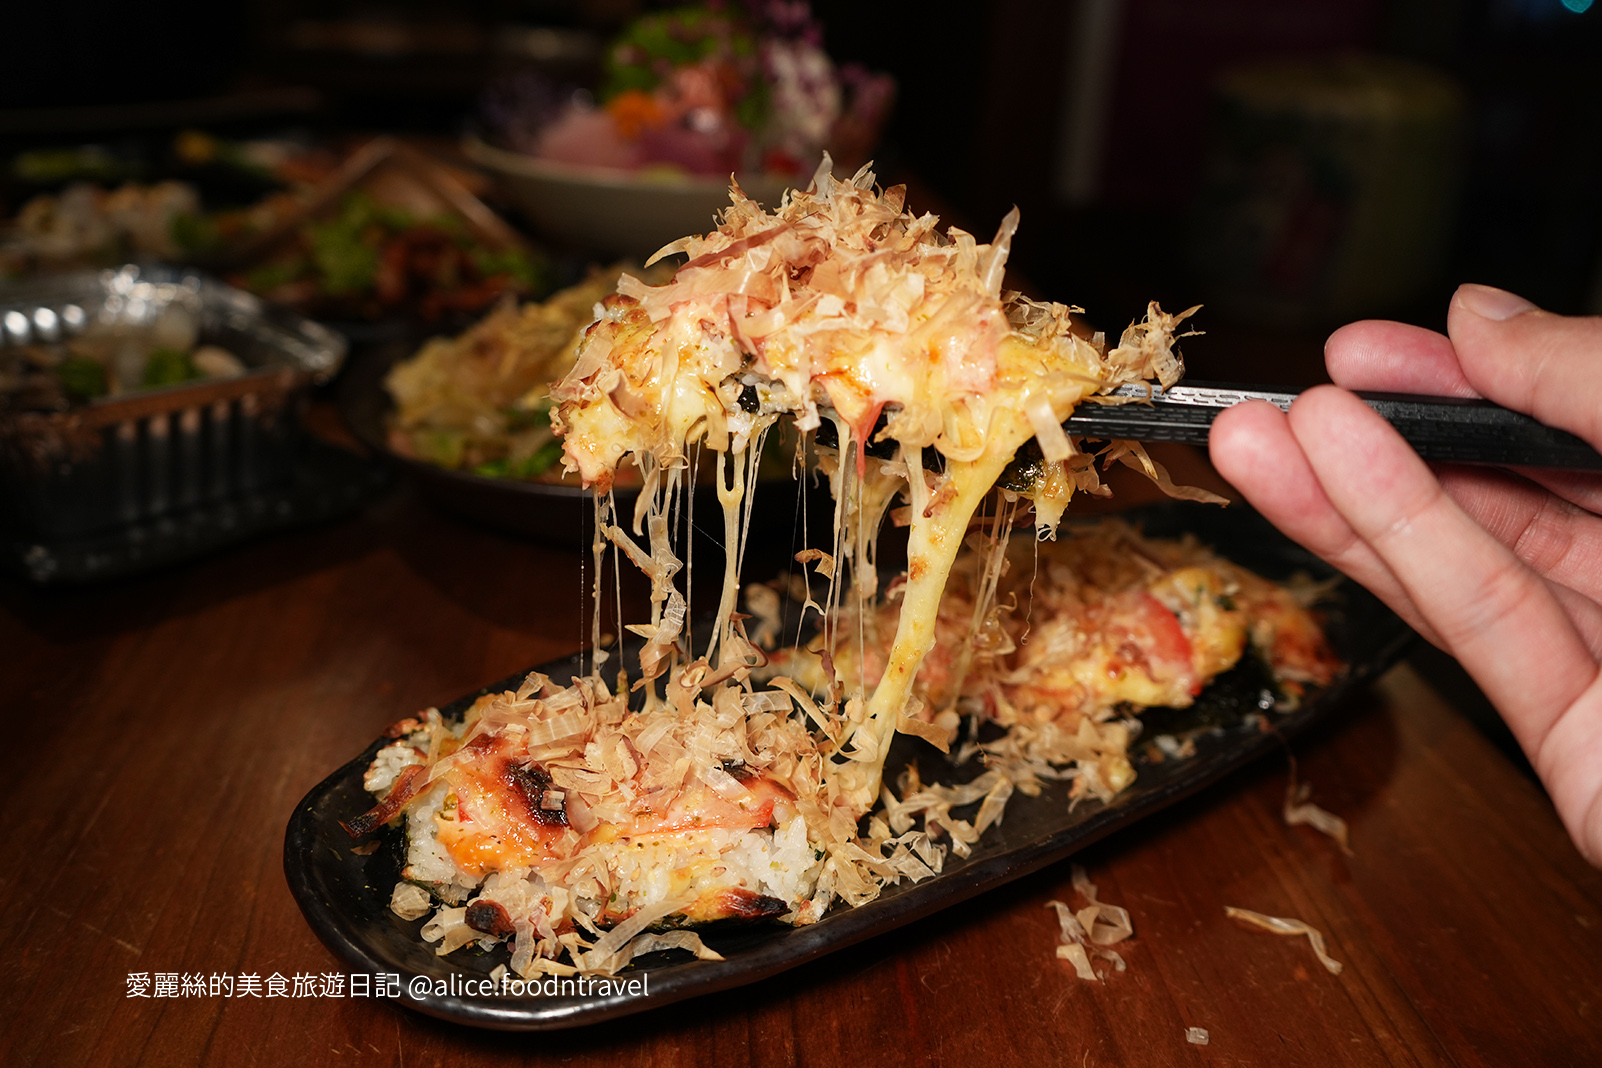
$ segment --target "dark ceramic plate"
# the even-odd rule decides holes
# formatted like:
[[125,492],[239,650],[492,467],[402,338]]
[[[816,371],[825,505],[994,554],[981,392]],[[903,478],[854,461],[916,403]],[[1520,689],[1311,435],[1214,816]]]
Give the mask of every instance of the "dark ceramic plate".
[[[942,874],[922,882],[889,887],[877,900],[857,908],[837,907],[812,926],[747,927],[703,932],[704,940],[727,958],[720,963],[662,958],[623,972],[648,982],[648,991],[597,996],[471,996],[458,992],[462,980],[481,980],[508,957],[505,950],[475,955],[471,947],[441,959],[418,936],[422,921],[402,921],[386,907],[403,857],[400,831],[387,828],[378,850],[359,857],[339,823],[372,807],[362,787],[363,771],[386,739],[379,739],[310,792],[292,814],[285,841],[285,870],[290,887],[316,934],[356,973],[399,976],[400,1003],[430,1015],[477,1026],[508,1030],[545,1030],[585,1025],[750,983],[933,913],[1050,864],[1216,781],[1332,712],[1352,689],[1378,676],[1396,660],[1413,633],[1372,596],[1350,582],[1341,582],[1326,616],[1328,637],[1348,668],[1343,677],[1287,715],[1269,714],[1276,731],[1264,732],[1245,718],[1258,711],[1259,681],[1242,668],[1218,679],[1191,710],[1147,712],[1149,732],[1199,729],[1194,758],[1141,763],[1135,783],[1111,804],[1085,803],[1069,809],[1066,783],[1052,784],[1036,799],[1014,794],[1003,823],[990,829],[968,859],[948,857]],[[1270,577],[1283,578],[1298,570],[1327,575],[1328,569],[1245,509],[1173,504],[1131,514],[1153,535],[1193,533],[1236,561]],[[939,753],[904,738],[890,756],[891,768],[917,759],[926,780],[953,777]],[[539,668],[556,679],[565,679],[583,668],[578,656]],[[438,982],[444,993],[410,992],[417,977]],[[476,694],[441,710],[449,715],[464,711]],[[485,693],[516,687],[520,675],[486,688]],[[956,768],[956,779],[975,773]]]

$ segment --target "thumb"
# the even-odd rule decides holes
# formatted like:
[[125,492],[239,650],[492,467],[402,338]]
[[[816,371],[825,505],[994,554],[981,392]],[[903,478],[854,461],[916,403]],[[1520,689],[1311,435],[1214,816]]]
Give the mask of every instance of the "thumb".
[[1602,449],[1602,318],[1561,316],[1542,310],[1516,294],[1488,286],[1464,284],[1454,294],[1448,314],[1448,332],[1465,377],[1478,393],[1504,406],[1531,414],[1543,423],[1570,431]]

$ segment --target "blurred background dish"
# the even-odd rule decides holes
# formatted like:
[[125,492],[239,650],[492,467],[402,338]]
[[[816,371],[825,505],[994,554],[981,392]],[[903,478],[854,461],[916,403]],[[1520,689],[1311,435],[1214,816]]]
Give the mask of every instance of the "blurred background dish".
[[[595,306],[615,292],[622,265],[592,272],[587,279],[542,301],[522,305],[506,301],[457,337],[436,337],[386,371],[382,385],[396,407],[386,420],[385,442],[392,452],[440,467],[495,478],[561,481],[561,446],[551,427],[549,389],[571,369],[584,330],[593,320]],[[631,272],[655,283],[666,280],[663,268],[643,273],[636,268]]]
[[542,296],[550,289],[552,270],[550,259],[476,197],[451,169],[388,137],[374,139],[350,155],[338,170],[261,219],[242,218],[236,213],[191,221],[191,251],[231,266],[230,280],[275,302],[326,318],[364,322],[405,321],[427,325],[456,324],[507,296]]
[[14,278],[83,268],[112,267],[128,262],[201,262],[215,257],[227,235],[265,228],[295,203],[294,191],[322,182],[337,169],[337,154],[293,137],[224,139],[190,128],[168,135],[108,138],[100,142],[23,148],[13,156],[0,180],[0,196],[15,207],[14,215],[0,226],[0,277]]
[[[718,8],[636,0],[542,0],[535,4],[252,2],[234,9],[187,3],[160,27],[109,4],[91,21],[40,8],[18,12],[14,32],[32,60],[0,69],[0,206],[6,214],[0,269],[14,277],[149,258],[212,266],[365,342],[457,333],[494,307],[493,288],[534,299],[624,252],[639,256],[713,223],[731,170],[764,203],[807,175],[826,146],[843,174],[871,155],[884,185],[908,184],[908,200],[983,238],[1013,204],[1024,215],[1008,283],[1087,307],[1099,327],[1117,329],[1155,299],[1170,307],[1206,303],[1184,351],[1193,377],[1309,385],[1325,378],[1321,350],[1329,329],[1350,318],[1385,316],[1439,329],[1451,288],[1467,278],[1513,289],[1558,312],[1602,311],[1602,66],[1602,9],[1585,0],[1339,0],[1308,6],[1269,0],[1077,0],[925,5],[914,19],[894,7],[734,0]],[[485,262],[519,241],[528,249],[533,272]],[[395,267],[382,300],[374,263]],[[507,213],[499,236],[474,222]],[[479,204],[465,215],[453,184]],[[470,249],[440,231],[469,234]]]
[[491,172],[538,231],[574,249],[643,258],[684,234],[707,232],[726,203],[729,177],[735,176],[747,194],[772,209],[787,186],[806,181],[827,149],[848,172],[864,162],[877,141],[894,95],[894,81],[859,64],[836,66],[822,46],[822,28],[805,4],[698,4],[642,13],[622,27],[588,71],[535,64],[504,72],[487,86],[479,106],[480,133],[465,142],[467,156]]
[[[400,469],[428,501],[451,515],[507,533],[574,548],[587,548],[593,537],[593,495],[578,485],[483,475],[442,466],[391,448],[391,428],[396,404],[383,383],[394,368],[415,354],[408,344],[390,344],[360,353],[338,386],[338,404],[345,423],[362,444]],[[620,505],[630,506],[634,490],[619,489]]]
[[[360,351],[339,387],[341,412],[352,431],[368,448],[398,464],[427,498],[447,512],[513,534],[587,551],[593,539],[593,495],[563,470],[561,446],[551,427],[549,389],[567,373],[597,304],[614,293],[624,266],[615,264],[541,302],[503,303],[458,336],[432,338],[419,348],[402,342]],[[767,436],[757,476],[772,489],[753,506],[749,561],[771,571],[782,570],[802,547],[802,526],[816,535],[826,531],[833,505],[824,486],[798,486],[792,478],[794,438],[782,428]],[[721,515],[709,462],[699,464],[700,483],[694,488],[697,553],[721,554]],[[620,516],[632,516],[640,482],[632,467],[620,471],[613,491]],[[672,271],[629,269],[648,284],[664,283]]]
[[[669,243],[690,233],[711,231],[716,224],[716,216],[728,203],[728,180],[662,170],[634,172],[578,166],[554,162],[497,148],[474,136],[464,142],[465,155],[493,175],[508,197],[540,233],[569,248],[603,256],[631,256],[642,260]],[[758,175],[739,178],[745,192],[768,208],[774,207],[792,180],[781,176]]]
[[805,3],[731,3],[711,2],[644,12],[627,23],[605,49],[599,73],[586,84],[565,83],[533,69],[492,83],[483,97],[480,114],[491,141],[549,162],[626,171],[663,169],[722,180],[731,174],[806,178],[823,151],[830,151],[850,170],[862,163],[877,140],[894,94],[894,81],[859,64],[836,65],[822,46],[823,30]]
[[39,582],[126,572],[334,509],[363,495],[343,490],[365,477],[356,463],[316,451],[303,434],[302,418],[311,389],[339,371],[347,346],[337,333],[190,270],[129,265],[115,270],[73,273],[0,286],[0,498],[4,505],[0,537],[10,551],[8,561]]
[[364,139],[347,153],[285,140],[229,141],[188,129],[150,149],[29,151],[13,160],[14,188],[27,197],[0,239],[0,276],[16,277],[129,262],[193,264],[222,273],[236,286],[308,315],[363,327],[381,323],[459,326],[504,295],[541,296],[551,288],[554,268],[549,257],[474,194],[489,184],[475,172],[434,159],[390,137]]
[[0,395],[0,438],[4,492],[13,518],[39,535],[71,535],[148,518],[191,504],[228,496],[286,479],[299,442],[301,412],[311,385],[331,379],[345,357],[345,341],[334,332],[193,272],[127,266],[119,270],[68,275],[0,288],[0,322],[4,322],[4,377]]
[[[387,385],[397,367],[418,355],[409,345],[395,344],[360,351],[338,385],[340,414],[360,442],[398,467],[432,505],[463,520],[548,544],[588,551],[594,539],[594,498],[591,491],[563,477],[558,463],[534,477],[481,473],[473,469],[427,461],[404,447],[397,450],[396,403]],[[833,503],[826,486],[795,482],[785,464],[780,478],[774,471],[764,476],[769,492],[758,494],[751,513],[746,561],[754,575],[786,571],[795,553],[831,531]],[[715,486],[705,481],[694,489],[694,554],[703,559],[722,559],[721,513]],[[613,491],[618,516],[631,517],[639,490],[623,471]],[[678,522],[688,524],[690,516],[680,513]],[[479,470],[504,466],[479,464]],[[714,567],[705,569],[707,576],[720,571]]]

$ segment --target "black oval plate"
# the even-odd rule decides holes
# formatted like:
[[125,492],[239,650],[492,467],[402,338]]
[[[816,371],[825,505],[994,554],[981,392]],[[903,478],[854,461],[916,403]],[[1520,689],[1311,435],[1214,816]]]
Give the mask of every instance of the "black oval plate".
[[[402,857],[401,831],[386,828],[380,849],[362,856],[338,823],[371,808],[372,799],[362,788],[363,772],[386,739],[379,739],[312,790],[293,811],[285,839],[285,873],[291,890],[316,934],[357,974],[400,977],[392,992],[402,1004],[435,1017],[501,1030],[550,1030],[590,1024],[751,983],[933,913],[1046,866],[1213,783],[1329,714],[1353,688],[1369,682],[1393,664],[1414,635],[1398,618],[1359,586],[1342,580],[1326,625],[1330,641],[1348,668],[1342,677],[1286,716],[1271,715],[1275,731],[1265,732],[1239,719],[1256,709],[1250,686],[1222,700],[1236,702],[1234,722],[1197,736],[1194,758],[1137,764],[1137,781],[1110,804],[1082,803],[1070,810],[1066,783],[1049,784],[1040,797],[1012,796],[1003,823],[991,828],[967,860],[948,855],[943,872],[928,880],[889,887],[874,901],[856,908],[836,906],[820,922],[803,927],[764,926],[705,931],[702,938],[726,958],[720,962],[662,958],[625,970],[623,977],[642,980],[635,991],[482,997],[462,991],[462,982],[483,980],[508,957],[503,947],[488,955],[468,947],[441,958],[418,936],[423,921],[403,921],[387,909]],[[1331,571],[1247,509],[1175,503],[1128,514],[1154,536],[1172,536],[1190,531],[1228,557],[1270,578],[1282,579],[1299,570],[1327,576]],[[580,655],[538,668],[558,681],[585,669]],[[480,694],[517,687],[521,674],[487,687]],[[448,715],[461,713],[479,693],[441,709]],[[929,769],[932,750],[921,756],[905,745],[901,749]]]

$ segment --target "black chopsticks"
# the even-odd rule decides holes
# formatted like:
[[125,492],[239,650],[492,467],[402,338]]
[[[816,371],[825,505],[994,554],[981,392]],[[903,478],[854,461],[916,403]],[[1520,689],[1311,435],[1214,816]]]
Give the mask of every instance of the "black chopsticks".
[[[1357,395],[1396,428],[1422,458],[1430,461],[1602,471],[1602,454],[1573,434],[1546,426],[1531,417],[1485,401],[1360,391]],[[1078,437],[1178,442],[1205,445],[1212,422],[1222,410],[1247,400],[1261,399],[1287,410],[1297,392],[1214,384],[1186,384],[1151,393],[1149,401],[1115,404],[1082,403],[1063,425],[1068,434]],[[1112,396],[1147,398],[1147,387],[1132,385],[1113,391]]]

